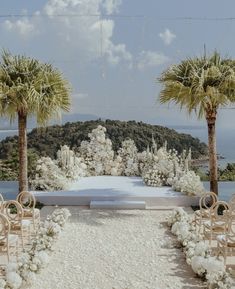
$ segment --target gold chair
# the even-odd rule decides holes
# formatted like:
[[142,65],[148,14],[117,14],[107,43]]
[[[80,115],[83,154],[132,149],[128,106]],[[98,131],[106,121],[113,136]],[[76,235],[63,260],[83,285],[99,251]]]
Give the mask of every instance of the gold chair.
[[40,223],[40,210],[35,208],[36,202],[36,200],[33,194],[27,191],[23,191],[17,196],[17,200],[21,205],[23,209],[24,214],[23,215],[23,219],[33,220],[32,221],[34,230],[35,232]]
[[231,208],[229,204],[223,201],[218,201],[211,207],[210,211],[210,215],[208,220],[203,222],[203,234],[205,239],[209,239],[209,244],[211,244],[212,239],[216,238],[219,235],[223,235],[229,233],[231,230],[232,221],[231,214]]
[[5,202],[3,197],[1,193],[0,196],[0,212],[2,212],[4,203]]
[[200,198],[199,203],[199,205],[200,209],[194,212],[194,220],[197,227],[198,225],[198,231],[200,232],[202,228],[203,221],[208,220],[210,217],[210,213],[213,206],[218,200],[216,194],[212,192],[207,192]]
[[2,253],[6,253],[8,262],[10,261],[10,249],[13,249],[14,255],[16,255],[17,258],[18,256],[18,236],[14,234],[10,234],[10,223],[7,218],[6,216],[1,213],[0,214],[0,252]]
[[19,235],[21,238],[21,242],[23,250],[24,248],[24,236],[25,238],[27,237],[29,242],[30,240],[30,221],[28,220],[24,220],[23,218],[24,214],[22,206],[18,202],[14,200],[9,200],[11,201],[6,201],[4,205],[4,210],[3,212],[8,219],[10,223],[10,231],[15,234]]
[[235,194],[233,194],[231,198],[228,203],[229,203],[230,206],[232,211],[232,220],[234,223],[235,219]]
[[218,235],[217,238],[217,256],[218,256],[222,255],[224,259],[224,264],[226,265],[227,256],[234,256],[235,250],[235,232],[232,226],[230,232],[226,232],[225,234]]

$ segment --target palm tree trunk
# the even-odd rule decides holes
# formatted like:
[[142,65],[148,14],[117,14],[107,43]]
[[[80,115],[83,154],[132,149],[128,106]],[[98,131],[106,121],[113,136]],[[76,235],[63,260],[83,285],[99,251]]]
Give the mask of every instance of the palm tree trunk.
[[207,117],[208,135],[208,139],[209,157],[209,161],[210,181],[210,191],[211,191],[218,195],[218,180],[217,165],[217,161],[216,142],[216,132],[215,128],[216,118],[216,113],[214,113],[214,114]]
[[28,190],[28,186],[27,167],[27,121],[27,117],[24,113],[18,112],[18,127],[19,139],[18,137],[19,155],[19,192]]

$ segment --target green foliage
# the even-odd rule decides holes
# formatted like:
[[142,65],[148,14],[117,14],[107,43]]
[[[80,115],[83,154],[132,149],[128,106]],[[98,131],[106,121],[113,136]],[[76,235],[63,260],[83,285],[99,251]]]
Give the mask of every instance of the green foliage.
[[[188,150],[191,146],[193,158],[197,158],[206,154],[207,154],[207,146],[198,139],[186,134],[179,134],[174,130],[161,126],[146,124],[142,122],[128,121],[128,122],[109,120],[104,121],[100,120],[92,121],[68,123],[62,126],[56,125],[40,129],[33,129],[28,135],[28,146],[29,150],[28,154],[29,170],[29,176],[34,169],[36,161],[40,156],[48,156],[54,159],[61,145],[67,145],[74,150],[77,151],[81,141],[88,140],[88,134],[99,125],[106,127],[107,131],[107,135],[111,140],[113,144],[113,148],[116,152],[120,148],[123,140],[130,138],[135,141],[137,148],[140,152],[147,149],[145,148],[152,143],[152,136],[155,138],[156,142],[159,147],[163,145],[166,140],[168,143],[168,148],[175,148],[180,154],[184,149]],[[15,137],[8,137],[4,140],[0,142],[0,158],[6,167],[0,175],[1,179],[5,179],[8,174],[8,170],[10,170],[9,177],[11,180],[16,179],[18,172],[17,141],[18,139],[16,135]]]
[[[7,157],[4,158],[0,160],[0,180],[9,181],[18,179],[19,169],[19,162],[18,147],[15,145],[12,149],[12,150],[8,152]],[[35,150],[31,148],[32,149],[28,149],[27,153],[28,157],[28,168],[29,174],[35,169],[36,163],[39,158],[39,156],[35,151]]]
[[7,51],[3,51],[2,58],[0,65],[0,114],[7,116],[12,120],[16,118],[19,113],[22,115],[28,115],[32,114],[36,116],[37,123],[44,124],[52,117],[60,115],[61,110],[68,111],[70,106],[70,87],[67,81],[63,77],[60,71],[47,63],[42,63],[35,59],[29,57],[18,55],[13,55]]
[[189,113],[196,111],[199,117],[206,116],[206,117],[210,116],[214,113],[216,114],[217,110],[220,106],[224,106],[235,101],[235,61],[231,59],[222,58],[218,52],[214,52],[210,57],[201,57],[189,58],[180,62],[179,64],[173,65],[163,72],[159,80],[163,85],[163,88],[160,93],[160,102],[162,103],[173,102],[177,104],[182,108],[186,108]]
[[225,169],[219,169],[219,180],[222,181],[235,181],[235,163],[228,163]]

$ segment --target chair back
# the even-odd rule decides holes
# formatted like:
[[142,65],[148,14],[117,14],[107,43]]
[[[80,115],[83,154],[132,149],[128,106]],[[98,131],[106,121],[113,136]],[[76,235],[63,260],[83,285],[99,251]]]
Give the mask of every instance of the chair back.
[[214,204],[218,201],[218,198],[216,194],[212,192],[206,192],[200,199],[199,204],[200,207],[200,211],[208,210],[212,208]]
[[4,199],[1,193],[0,194],[0,212],[2,212],[3,207],[4,203]]
[[230,205],[232,210],[234,211],[235,209],[235,193],[234,193],[229,201],[229,205]]
[[0,213],[0,245],[3,244],[7,244],[7,241],[10,230],[10,224],[7,218],[4,214]]
[[232,214],[231,216],[232,210],[231,212],[231,207],[227,202],[223,201],[217,201],[212,207],[210,211],[211,222],[214,223],[222,222],[225,226],[227,228],[225,229],[230,231],[231,230],[232,218]]
[[16,200],[20,203],[23,208],[23,209],[28,210],[32,210],[34,209],[36,204],[36,200],[33,194],[27,191],[23,191],[18,195]]
[[19,202],[18,202],[14,200],[9,200],[11,201],[6,201],[4,204],[4,213],[8,219],[13,229],[14,226],[21,226],[23,217],[24,215],[23,209]]

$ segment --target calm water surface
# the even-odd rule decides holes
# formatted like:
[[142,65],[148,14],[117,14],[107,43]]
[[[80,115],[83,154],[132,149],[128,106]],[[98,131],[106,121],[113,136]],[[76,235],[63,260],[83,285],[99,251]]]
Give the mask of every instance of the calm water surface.
[[[15,199],[18,191],[18,182],[14,181],[0,181],[0,191],[6,200],[7,199]],[[228,201],[235,192],[235,182],[219,182],[219,197],[221,200]],[[209,190],[209,182],[203,182],[204,186],[206,190]]]

